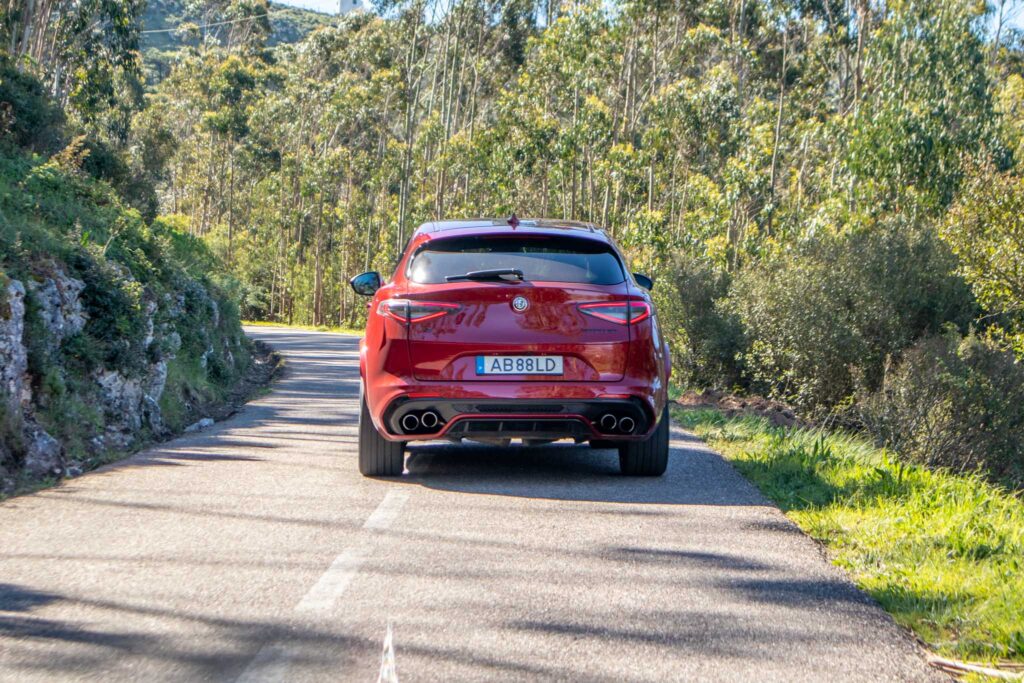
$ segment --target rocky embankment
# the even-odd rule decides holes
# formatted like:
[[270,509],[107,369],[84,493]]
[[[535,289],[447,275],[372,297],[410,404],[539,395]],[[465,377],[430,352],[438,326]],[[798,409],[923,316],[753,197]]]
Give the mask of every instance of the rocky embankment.
[[223,414],[252,370],[252,347],[241,331],[237,303],[239,287],[207,244],[191,233],[187,216],[159,216],[156,192],[116,150],[76,129],[65,129],[65,119],[43,83],[0,58],[0,85],[5,97],[0,137],[0,495],[103,464],[149,441],[175,433],[207,415]]
[[[91,310],[83,300],[87,283],[68,274],[62,264],[51,262],[36,270],[46,274],[22,281],[0,274],[0,405],[5,437],[0,448],[0,492],[10,493],[21,483],[73,475],[127,451],[144,441],[165,437],[208,412],[223,413],[222,401],[231,400],[231,392],[202,394],[196,387],[178,386],[179,395],[167,396],[169,367],[178,360],[182,347],[181,327],[198,336],[202,352],[193,364],[201,375],[209,372],[212,361],[241,377],[249,355],[248,345],[235,321],[233,330],[223,328],[220,304],[195,282],[187,294],[142,295],[141,315],[143,362],[124,368],[102,362],[86,370],[75,358],[75,345],[66,343],[83,335],[91,319],[104,312]],[[177,422],[167,423],[161,407],[169,402],[175,403]],[[121,276],[133,283],[132,275],[122,268]],[[69,385],[79,394],[68,401]],[[74,435],[73,444],[62,438],[66,432]],[[53,384],[63,385],[63,391],[54,392]],[[197,327],[197,317],[207,324]],[[85,375],[68,380],[84,370]],[[67,426],[68,419],[80,421]],[[62,407],[72,408],[66,415]]]

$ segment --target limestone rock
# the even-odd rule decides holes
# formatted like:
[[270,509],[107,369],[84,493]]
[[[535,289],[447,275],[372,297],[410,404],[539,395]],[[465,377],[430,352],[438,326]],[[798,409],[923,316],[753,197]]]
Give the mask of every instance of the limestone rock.
[[101,370],[95,376],[95,380],[100,387],[105,411],[108,419],[108,431],[136,432],[142,427],[141,409],[144,393],[141,382],[137,379],[127,377],[119,372],[112,370]]
[[206,417],[186,427],[184,431],[188,433],[196,432],[214,425],[214,419]]
[[26,430],[27,449],[25,453],[24,470],[34,477],[59,476],[63,474],[63,466],[62,447],[56,440],[45,431],[33,425]]
[[[5,285],[0,291],[0,392],[9,404],[8,408],[18,410],[31,400],[31,384],[26,380],[27,366],[27,350],[23,343],[25,304],[25,288],[19,280],[7,280]],[[0,286],[5,281],[0,278]]]
[[59,346],[64,339],[82,331],[88,319],[88,315],[83,308],[80,295],[85,286],[84,282],[69,276],[58,268],[52,277],[47,278],[40,282],[30,281],[28,286],[39,303],[41,317],[47,329],[47,342],[54,347]]
[[154,433],[159,434],[165,431],[159,401],[165,389],[167,378],[167,362],[162,360],[151,365],[146,376],[141,379],[127,376],[115,370],[102,370],[93,377],[100,387],[104,410],[107,417],[107,428],[103,441],[118,448],[123,448],[132,442],[136,433],[145,425]]

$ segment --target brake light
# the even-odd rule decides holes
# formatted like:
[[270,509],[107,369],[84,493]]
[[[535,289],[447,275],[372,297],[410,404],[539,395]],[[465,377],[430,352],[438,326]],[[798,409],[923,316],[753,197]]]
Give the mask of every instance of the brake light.
[[635,324],[648,318],[651,314],[651,309],[649,303],[634,301],[620,301],[618,302],[607,302],[582,304],[578,306],[582,313],[604,320],[620,324]]
[[421,322],[441,317],[455,312],[460,308],[459,304],[440,302],[428,302],[400,299],[388,299],[380,302],[378,309],[379,314],[403,323],[412,322]]

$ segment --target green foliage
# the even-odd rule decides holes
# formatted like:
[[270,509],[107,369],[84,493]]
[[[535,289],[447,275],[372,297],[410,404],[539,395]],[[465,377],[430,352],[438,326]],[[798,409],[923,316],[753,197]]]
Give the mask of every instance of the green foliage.
[[718,410],[678,411],[675,416],[727,456],[734,465],[806,532],[826,545],[834,562],[848,571],[859,586],[877,600],[901,624],[913,630],[932,649],[955,658],[1024,661],[1024,502],[975,476],[936,471],[896,460],[864,439],[839,433],[814,430],[781,430],[755,417],[725,418]]
[[889,371],[879,391],[863,398],[857,409],[866,428],[884,444],[911,462],[948,468],[960,472],[977,470],[1024,488],[1024,368],[1013,354],[989,340],[972,334],[962,338],[954,331],[924,340],[905,353],[899,365]]
[[[120,168],[119,158],[104,160],[93,141],[80,136],[50,159],[8,147],[0,149],[0,266],[6,278],[16,278],[29,285],[61,274],[84,282],[79,299],[86,317],[85,328],[57,343],[41,314],[41,304],[31,286],[27,286],[24,342],[27,346],[32,394],[31,412],[43,428],[62,443],[68,457],[86,466],[102,462],[106,451],[94,441],[118,415],[105,415],[98,377],[114,371],[131,381],[147,382],[161,360],[198,369],[191,374],[173,373],[163,398],[173,428],[209,401],[220,399],[248,367],[249,351],[240,328],[237,306],[228,299],[235,295],[233,280],[223,275],[221,264],[204,243],[180,231],[181,220],[170,217],[149,223],[113,187],[118,178],[98,179]],[[12,445],[2,454],[7,475],[17,470],[19,451],[13,428],[4,428],[4,444]],[[63,138],[67,131],[57,130],[53,136]],[[189,405],[179,403],[188,395]]]
[[[319,325],[360,325],[364,311],[343,283],[360,270],[390,268],[414,225],[421,220],[464,215],[546,215],[593,221],[611,230],[635,265],[665,283],[688,277],[684,263],[704,263],[717,302],[725,285],[749,268],[760,274],[789,259],[803,259],[804,244],[833,242],[853,233],[890,232],[894,223],[917,226],[940,216],[960,186],[963,155],[1002,146],[976,3],[924,1],[884,4],[859,14],[854,5],[793,7],[764,2],[723,5],[624,5],[612,13],[599,3],[582,3],[534,22],[540,7],[508,3],[495,12],[475,0],[459,0],[430,21],[421,2],[392,7],[387,17],[348,17],[273,52],[247,55],[245,48],[214,40],[181,57],[136,121],[135,140],[154,162],[147,172],[176,214],[189,217],[185,230],[207,241],[240,280],[245,317]],[[683,307],[671,315],[678,365],[692,382],[743,382],[739,340],[758,343],[761,329],[736,331],[732,314],[723,310],[706,319],[682,298],[658,294],[667,310],[675,298]],[[885,354],[897,352],[947,311],[960,325],[961,291],[945,291],[953,300],[934,303],[924,323],[902,316],[879,332],[859,332],[885,341],[833,340],[848,353],[837,362],[878,369]],[[829,403],[850,394],[851,381],[807,395],[808,404]],[[941,288],[953,262],[939,258],[929,264]],[[751,308],[764,293],[748,286]],[[896,261],[871,267],[896,271],[904,265]],[[889,296],[900,306],[913,292]],[[862,324],[875,324],[883,313],[876,310]],[[834,292],[856,297],[868,290]]]
[[45,3],[11,0],[0,15],[0,42],[14,63],[24,70],[30,70],[44,82],[54,100],[75,123],[104,138],[123,141],[127,135],[131,112],[139,106],[141,97],[138,54],[139,18],[145,0],[56,0]]
[[730,284],[728,275],[712,266],[707,260],[681,255],[671,262],[667,270],[673,274],[671,281],[657,284],[655,292],[662,327],[669,341],[672,354],[672,371],[674,380],[687,386],[700,387],[730,387],[739,383],[741,378],[737,357],[744,350],[743,330],[738,318],[723,305]]
[[[88,376],[78,371],[80,366],[68,366],[65,360],[63,367],[58,360],[49,366],[36,391],[35,400],[38,406],[35,414],[41,426],[50,434],[59,438],[68,458],[81,462],[85,466],[102,464],[98,459],[109,455],[104,452],[98,452],[92,441],[106,427],[102,408],[95,400],[95,389]],[[66,359],[68,350],[63,349]]]
[[1011,73],[997,85],[994,103],[998,114],[997,121],[1001,124],[1000,136],[1013,155],[1017,166],[1024,162],[1024,78],[1021,73]]
[[981,303],[993,314],[1002,315],[1009,331],[1019,334],[1024,332],[1024,178],[1012,172],[999,172],[990,162],[972,166],[969,178],[942,226],[942,235],[959,258],[959,271],[971,285]]
[[942,209],[955,195],[962,172],[961,152],[984,145],[998,145],[993,106],[982,38],[974,28],[986,6],[970,0],[914,0],[887,4],[888,16],[872,37],[871,50],[865,52],[863,86],[866,91],[852,116],[850,144],[847,159],[864,200],[878,208],[908,209],[907,203],[918,203],[929,210]]
[[42,152],[53,150],[59,141],[59,132],[64,120],[63,112],[52,102],[40,81],[16,69],[9,55],[0,52],[0,139],[19,147],[29,148]]
[[215,401],[223,395],[210,381],[208,375],[197,359],[183,356],[172,360],[168,364],[167,386],[160,402],[161,411],[165,421],[170,428],[177,431],[189,425],[193,419],[196,407]]
[[970,292],[951,272],[955,261],[931,230],[893,224],[853,233],[819,238],[801,245],[800,251],[788,252],[745,270],[737,278],[728,302],[741,320],[750,345],[742,357],[753,385],[772,396],[809,411],[830,409],[851,397],[858,385],[874,388],[880,384],[886,360],[923,335],[936,332],[948,321],[966,327],[975,311]]
[[23,449],[21,416],[16,411],[11,409],[9,399],[1,389],[0,392],[0,476],[18,470],[18,459],[17,454]]

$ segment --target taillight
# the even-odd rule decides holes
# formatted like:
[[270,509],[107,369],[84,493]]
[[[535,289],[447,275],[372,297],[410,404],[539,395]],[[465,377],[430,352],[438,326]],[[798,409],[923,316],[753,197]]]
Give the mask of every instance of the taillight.
[[603,320],[620,324],[635,324],[648,318],[651,314],[651,309],[649,303],[634,301],[620,301],[618,302],[608,302],[581,304],[579,308],[581,312]]
[[455,312],[460,308],[459,304],[440,302],[428,302],[400,299],[388,299],[380,302],[378,309],[379,314],[404,323],[409,322],[421,322],[437,318]]

